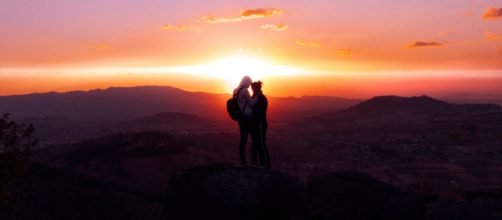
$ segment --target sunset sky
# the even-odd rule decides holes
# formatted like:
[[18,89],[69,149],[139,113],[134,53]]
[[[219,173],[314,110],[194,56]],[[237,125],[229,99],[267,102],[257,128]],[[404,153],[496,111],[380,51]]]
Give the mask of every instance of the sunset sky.
[[502,93],[502,0],[424,0],[420,1],[362,0],[310,0],[306,1],[224,0],[199,1],[191,0],[178,1],[156,0],[93,0],[79,1],[57,0],[1,0],[0,8],[0,95],[21,94],[35,92],[82,90],[115,86],[168,85],[191,91],[229,93],[244,74],[265,81],[265,91],[273,96],[329,95],[347,97],[365,97],[388,94],[406,95],[472,93]]

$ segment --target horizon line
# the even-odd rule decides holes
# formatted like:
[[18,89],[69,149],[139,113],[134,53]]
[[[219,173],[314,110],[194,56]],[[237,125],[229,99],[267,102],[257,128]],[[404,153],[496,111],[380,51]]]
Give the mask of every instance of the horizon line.
[[[226,95],[230,96],[232,94],[226,93],[219,93],[204,91],[192,91],[184,89],[169,85],[155,85],[152,84],[148,85],[124,86],[109,86],[105,88],[99,87],[85,90],[85,89],[74,90],[58,91],[54,90],[26,93],[4,95],[0,95],[0,98],[5,97],[21,96],[38,95],[48,94],[52,93],[61,94],[66,94],[76,92],[85,92],[100,91],[104,91],[112,89],[123,89],[146,88],[170,88],[190,93],[202,93],[216,95]],[[409,98],[412,97],[418,97],[425,96],[444,101],[443,99],[448,99],[448,97],[440,97],[432,95],[424,94],[405,95],[393,94],[382,94],[365,97],[351,98],[341,96],[325,95],[312,95],[304,94],[306,95],[296,96],[291,95],[287,96],[268,96],[274,98],[292,98],[299,99],[309,97],[316,97],[337,98],[349,100],[357,100],[362,101],[371,99],[377,97],[393,96]],[[481,94],[473,93],[460,92],[453,95],[453,94],[448,96],[458,96],[464,94],[480,95]],[[488,95],[498,95],[502,98],[502,92],[497,93],[493,92]],[[493,104],[502,105],[502,103],[485,103],[488,104]],[[479,101],[483,100],[487,99],[479,99]]]

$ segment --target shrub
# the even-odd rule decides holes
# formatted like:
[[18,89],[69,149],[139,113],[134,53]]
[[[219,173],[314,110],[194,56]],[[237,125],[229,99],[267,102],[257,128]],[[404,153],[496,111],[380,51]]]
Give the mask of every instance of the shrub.
[[9,114],[3,114],[0,118],[0,217],[7,215],[10,210],[12,210],[12,199],[8,192],[8,187],[18,178],[25,175],[29,172],[31,163],[30,158],[30,152],[37,142],[36,138],[33,137],[34,129],[32,125],[19,124],[9,118]]

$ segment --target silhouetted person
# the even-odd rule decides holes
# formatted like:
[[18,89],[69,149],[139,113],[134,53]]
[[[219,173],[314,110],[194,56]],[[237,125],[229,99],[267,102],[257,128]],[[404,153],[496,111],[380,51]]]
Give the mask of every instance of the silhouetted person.
[[262,91],[262,81],[254,82],[251,85],[253,92],[253,98],[257,98],[257,101],[253,108],[253,122],[251,134],[253,140],[252,143],[252,163],[256,165],[258,160],[259,165],[263,166],[269,169],[271,167],[269,155],[266,143],[266,133],[268,126],[267,119],[267,115],[268,101],[266,97]]
[[251,78],[249,76],[245,76],[241,81],[238,87],[234,90],[234,94],[237,98],[239,107],[243,114],[243,118],[238,121],[240,132],[240,143],[239,147],[241,163],[243,167],[247,167],[246,157],[245,152],[245,147],[247,143],[247,138],[251,131],[253,123],[253,108],[258,98],[252,98],[248,90],[248,89],[252,82]]

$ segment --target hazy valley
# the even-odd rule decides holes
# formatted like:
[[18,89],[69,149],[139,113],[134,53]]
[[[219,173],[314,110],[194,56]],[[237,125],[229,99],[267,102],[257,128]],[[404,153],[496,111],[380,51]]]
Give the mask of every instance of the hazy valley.
[[[33,177],[32,181],[42,181],[49,185],[83,189],[108,193],[135,216],[149,216],[144,219],[158,218],[162,209],[163,194],[172,176],[181,171],[194,166],[221,163],[238,166],[238,134],[237,125],[227,117],[224,104],[229,95],[187,92],[171,87],[138,87],[134,88],[114,88],[81,92],[36,94],[20,96],[0,97],[0,111],[11,113],[13,118],[22,122],[34,124],[41,145],[33,154],[41,176]],[[437,198],[461,201],[471,192],[499,192],[502,175],[502,107],[494,104],[453,104],[425,96],[411,97],[381,96],[366,100],[355,100],[332,97],[270,98],[268,143],[273,170],[288,173],[305,184],[311,179],[335,171],[358,171],[404,190],[412,191],[422,198]],[[83,186],[79,178],[86,179],[91,184]],[[430,200],[429,207],[443,200]],[[68,182],[68,178],[77,178],[76,183]],[[54,179],[46,176],[60,176]],[[41,191],[27,187],[35,192]]]

